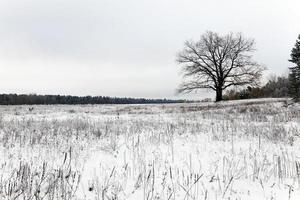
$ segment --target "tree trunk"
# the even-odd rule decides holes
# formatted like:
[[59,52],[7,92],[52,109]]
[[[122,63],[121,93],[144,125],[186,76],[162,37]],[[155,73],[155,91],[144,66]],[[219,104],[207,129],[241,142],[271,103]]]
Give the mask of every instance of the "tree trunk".
[[216,102],[221,101],[223,97],[222,96],[222,92],[223,92],[221,88],[217,88],[216,93]]

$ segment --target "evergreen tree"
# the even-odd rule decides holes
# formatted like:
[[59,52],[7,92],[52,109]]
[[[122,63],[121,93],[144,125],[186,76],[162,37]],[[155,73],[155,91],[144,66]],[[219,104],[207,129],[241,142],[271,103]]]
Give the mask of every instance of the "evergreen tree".
[[290,80],[290,86],[289,90],[291,95],[294,99],[298,101],[300,96],[300,57],[300,35],[299,35],[295,45],[291,53],[291,58],[292,59],[288,60],[296,65],[292,67],[290,69],[289,82]]
[[290,82],[289,93],[294,99],[294,100],[299,101],[300,95],[300,85],[299,72],[297,72],[297,68],[295,67],[291,68],[290,67],[289,82]]

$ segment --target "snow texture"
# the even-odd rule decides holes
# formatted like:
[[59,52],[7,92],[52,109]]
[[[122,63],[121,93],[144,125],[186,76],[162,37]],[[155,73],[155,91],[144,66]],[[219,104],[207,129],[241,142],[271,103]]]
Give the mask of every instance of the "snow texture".
[[207,103],[152,105],[91,105],[71,106],[67,105],[23,106],[1,106],[0,129],[0,200],[22,199],[38,199],[111,200],[151,200],[155,199],[170,200],[218,199],[247,200],[300,200],[300,194],[300,107],[286,99],[260,99],[256,100],[231,101],[218,103]]

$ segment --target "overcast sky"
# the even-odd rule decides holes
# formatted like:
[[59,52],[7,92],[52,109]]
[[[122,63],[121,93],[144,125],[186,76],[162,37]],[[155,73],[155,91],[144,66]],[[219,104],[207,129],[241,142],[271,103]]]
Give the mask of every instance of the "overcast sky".
[[[230,32],[241,32],[247,37],[256,39],[256,46],[255,59],[266,66],[269,70],[264,74],[279,74],[287,73],[287,68],[291,65],[288,61],[290,52],[300,31],[300,0],[157,0],[0,0],[0,93],[28,93],[51,94],[93,95],[123,96],[157,98],[183,98],[187,96],[175,96],[175,90],[181,80],[180,68],[175,61],[175,54],[182,49],[185,40],[196,39],[207,30],[218,32],[222,34]],[[208,95],[207,91],[191,96],[200,98]]]

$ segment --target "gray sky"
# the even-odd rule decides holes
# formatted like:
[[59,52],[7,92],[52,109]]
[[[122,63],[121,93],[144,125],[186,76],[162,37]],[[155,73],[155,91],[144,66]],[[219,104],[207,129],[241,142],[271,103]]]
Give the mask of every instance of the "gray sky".
[[182,49],[184,41],[190,39],[196,39],[207,30],[215,31],[220,33],[241,32],[247,37],[253,37],[256,41],[256,48],[255,59],[268,67],[265,77],[270,73],[277,74],[287,73],[288,61],[290,52],[300,31],[300,0],[295,0],[187,0],[0,0],[0,93],[28,93],[51,94],[93,95],[123,96],[157,98],[185,98],[189,97],[200,98],[210,95],[206,91],[188,96],[175,96],[175,90],[181,80],[180,68],[175,61],[175,54]]

